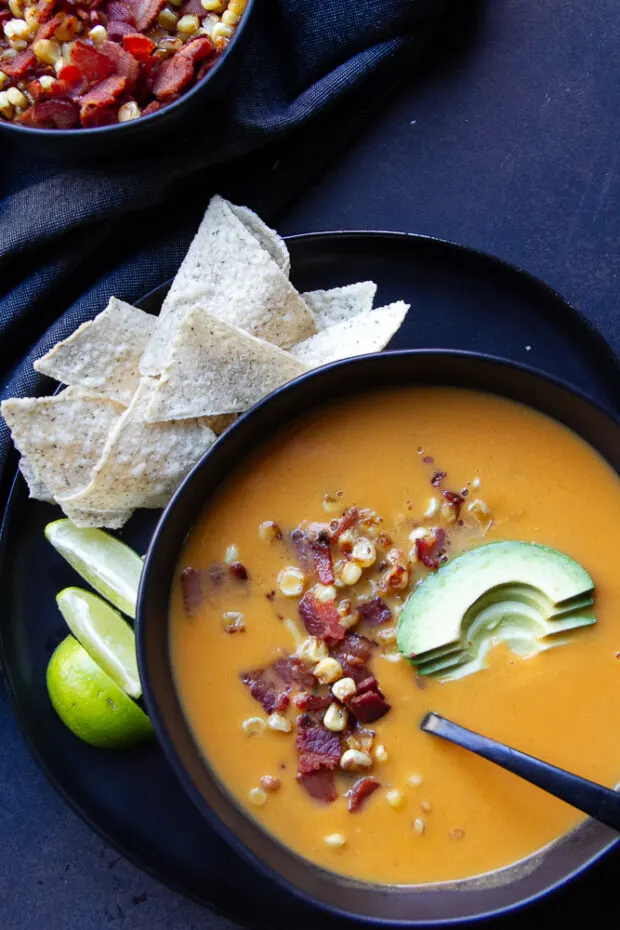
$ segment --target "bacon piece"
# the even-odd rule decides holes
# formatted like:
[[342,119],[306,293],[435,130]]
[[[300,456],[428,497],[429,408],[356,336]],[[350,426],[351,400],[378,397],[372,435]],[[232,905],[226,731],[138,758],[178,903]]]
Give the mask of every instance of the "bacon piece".
[[447,490],[443,490],[442,495],[449,505],[454,509],[456,518],[458,519],[462,507],[464,503],[464,497],[459,493]]
[[296,775],[298,781],[311,797],[327,803],[332,803],[337,797],[332,771],[323,770],[304,775],[300,774]]
[[436,471],[431,478],[430,484],[434,487],[438,487],[445,478],[446,478],[447,474],[445,471]]
[[298,658],[294,656],[283,656],[272,663],[271,667],[280,680],[288,685],[296,684],[306,689],[312,688],[316,685],[316,680],[310,669]]
[[122,40],[125,35],[134,34],[135,32],[135,27],[127,22],[121,21],[110,21],[106,27],[109,38],[115,40]]
[[[127,23],[131,25],[135,25],[135,17],[129,5],[118,0],[110,0],[106,6],[105,11],[109,21],[117,21]],[[134,34],[136,31],[134,28]]]
[[241,562],[237,561],[229,566],[229,571],[232,576],[238,580],[247,581],[249,577],[247,569]]
[[348,811],[354,813],[358,811],[369,796],[380,787],[380,782],[371,776],[366,776],[357,780],[350,789],[346,792],[345,796],[348,800]]
[[307,630],[311,635],[323,640],[329,645],[335,645],[345,638],[345,631],[339,622],[340,618],[334,601],[321,602],[309,591],[304,594],[299,604],[298,610],[301,618]]
[[114,42],[106,41],[100,47],[100,52],[111,61],[114,72],[126,79],[127,84],[126,89],[128,93],[132,93],[136,85],[139,74],[139,66],[134,57]]
[[377,645],[365,637],[354,633],[347,635],[344,641],[331,650],[331,655],[342,665],[344,677],[351,677],[358,684],[368,678],[371,674],[367,666]]
[[310,714],[304,713],[298,718],[297,725],[296,747],[299,754],[298,771],[299,775],[307,775],[323,769],[332,770],[338,767],[341,753],[340,735],[328,730],[321,723],[316,721]]
[[115,70],[112,61],[95,47],[79,39],[73,44],[70,55],[70,62],[78,68],[88,81],[90,83],[98,83],[104,81]]
[[377,597],[368,601],[362,602],[357,605],[357,609],[361,620],[365,620],[374,625],[379,625],[388,622],[392,620],[392,614],[390,609],[381,597]]
[[355,694],[345,701],[347,707],[360,723],[371,723],[381,718],[389,711],[391,706],[387,703],[375,677],[371,676],[358,684]]
[[142,112],[142,117],[158,111],[163,106],[157,101],[153,101],[149,104],[148,104]]
[[432,533],[423,537],[416,539],[416,548],[417,556],[424,565],[434,570],[438,568],[439,564],[439,560],[445,540],[445,531],[440,528],[435,528]]
[[[57,33],[61,34],[66,37],[76,35],[80,26],[79,22],[76,16],[61,11],[53,16],[48,22],[44,22],[38,29],[34,38],[34,42],[43,39],[57,39]],[[65,37],[57,40],[60,41],[65,41]]]
[[122,40],[123,48],[129,53],[138,61],[144,61],[148,60],[153,52],[156,48],[156,44],[146,36],[135,32],[124,36]]
[[126,89],[127,80],[119,75],[111,75],[93,87],[85,94],[80,97],[80,118],[83,126],[102,125],[102,115],[107,119],[108,114],[101,111],[108,111]]
[[357,522],[359,514],[357,507],[352,507],[347,509],[339,519],[335,520],[330,523],[330,538],[331,542],[336,542],[342,533],[351,528]]
[[268,667],[264,669],[259,669],[242,673],[240,677],[243,683],[250,688],[251,696],[260,703],[268,714],[285,710],[290,704],[289,688],[282,688],[282,683],[274,673],[272,668]]
[[208,13],[202,5],[201,0],[185,0],[179,12],[179,16],[188,15],[196,15],[202,20]]
[[297,695],[294,699],[295,706],[301,711],[311,713],[318,713],[325,712],[332,702],[332,698],[329,696],[314,695],[304,691]]
[[34,104],[18,119],[21,124],[39,128],[71,129],[78,124],[78,110],[76,104],[71,100],[51,99]]
[[2,64],[2,69],[6,74],[15,79],[21,79],[36,66],[37,62],[36,57],[31,49],[27,49],[20,52],[15,58]]
[[135,4],[135,21],[136,31],[141,32],[145,32],[155,21],[166,4],[166,0],[138,0]]
[[219,586],[226,576],[223,567],[218,563],[214,563],[206,569],[196,569],[192,567],[187,567],[181,572],[180,583],[186,612],[191,616],[200,605],[211,586]]
[[37,4],[37,15],[40,23],[48,21],[52,15],[56,4],[56,0],[40,0]]
[[194,76],[194,67],[203,60],[211,58],[215,51],[215,47],[207,37],[201,37],[186,44],[174,56],[163,63],[159,71],[152,90],[159,100],[168,101],[186,87],[192,80]]
[[313,523],[305,528],[299,527],[291,533],[291,540],[304,567],[307,571],[312,570],[321,584],[328,585],[333,584],[335,579],[334,575],[330,545],[330,534],[327,525],[319,523]]
[[[85,88],[84,79],[80,72],[71,65],[67,65],[62,70],[63,78],[58,78],[49,86],[42,86],[40,78],[30,82],[28,88],[35,100],[64,99],[68,99],[77,95]],[[64,76],[67,71],[73,72],[75,70],[77,73],[78,84],[76,85],[73,80],[67,80]],[[69,77],[74,77],[71,73]]]

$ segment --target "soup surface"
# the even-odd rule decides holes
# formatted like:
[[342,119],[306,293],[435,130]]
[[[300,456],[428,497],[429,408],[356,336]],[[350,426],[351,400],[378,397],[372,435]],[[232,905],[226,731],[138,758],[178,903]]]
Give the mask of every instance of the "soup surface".
[[[459,879],[503,867],[529,855],[575,826],[582,817],[577,811],[489,763],[418,731],[420,718],[429,709],[610,787],[620,779],[620,581],[616,540],[620,517],[620,486],[616,474],[586,443],[558,423],[528,408],[500,397],[450,388],[407,388],[341,402],[301,419],[261,450],[242,471],[231,477],[199,519],[181,555],[171,603],[171,653],[178,692],[198,745],[222,782],[249,814],[287,845],[319,865],[371,882],[412,883]],[[394,625],[400,606],[417,581],[428,573],[414,539],[439,527],[446,532],[444,559],[472,546],[502,538],[551,545],[578,560],[596,582],[596,625],[573,633],[568,644],[524,660],[501,645],[489,654],[489,668],[454,682],[421,677],[395,650]],[[284,596],[277,579],[283,568],[303,565],[289,534],[301,525],[332,522],[350,507],[364,508],[350,536],[371,540],[377,556],[355,584],[331,586],[348,636],[360,633],[377,643],[367,664],[391,709],[377,720],[336,734],[342,745],[370,755],[372,768],[335,772],[336,799],[330,803],[312,797],[298,779],[298,685],[292,682],[289,707],[275,712],[292,726],[289,732],[264,726],[268,716],[250,674],[297,650],[312,681],[312,646],[299,614],[299,596]],[[379,595],[394,617],[378,625],[363,619],[356,626],[356,603]],[[352,814],[346,792],[358,779],[371,775],[379,785]],[[345,538],[331,545],[337,579],[350,556]],[[446,504],[445,489],[464,493],[457,515]],[[331,598],[316,583],[311,566],[305,570],[304,588]],[[316,683],[315,692],[328,695],[328,685]],[[392,571],[405,562],[405,577]]]

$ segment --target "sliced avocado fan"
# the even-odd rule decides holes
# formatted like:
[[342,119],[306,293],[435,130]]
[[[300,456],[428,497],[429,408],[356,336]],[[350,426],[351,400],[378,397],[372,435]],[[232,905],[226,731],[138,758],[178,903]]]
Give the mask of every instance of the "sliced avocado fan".
[[463,677],[485,667],[487,653],[497,644],[504,642],[518,655],[529,656],[569,641],[568,632],[594,623],[594,584],[589,574],[575,561],[563,553],[548,547],[517,541],[502,541],[484,545],[457,557],[424,580],[409,597],[399,617],[397,639],[399,651],[415,665],[419,674],[450,678]]

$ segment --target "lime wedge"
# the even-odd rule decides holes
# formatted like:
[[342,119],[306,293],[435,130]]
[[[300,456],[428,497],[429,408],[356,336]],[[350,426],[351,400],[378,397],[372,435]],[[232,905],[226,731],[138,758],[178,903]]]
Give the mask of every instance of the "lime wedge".
[[79,738],[93,746],[104,748],[119,748],[131,746],[141,742],[152,735],[152,728],[148,718],[136,703],[130,699],[97,664],[72,636],[67,636],[55,650],[49,662],[47,670],[47,684],[50,700],[56,712],[65,725]]
[[99,529],[78,528],[68,519],[61,519],[48,524],[45,529],[45,537],[69,563],[95,590],[128,616],[135,618],[138,586],[144,562],[132,549],[112,536]]
[[57,596],[57,604],[72,633],[102,670],[107,673],[114,682],[129,695],[137,699],[142,693],[137,664],[135,638],[133,630],[123,617],[107,603],[97,596],[77,587],[63,589]]

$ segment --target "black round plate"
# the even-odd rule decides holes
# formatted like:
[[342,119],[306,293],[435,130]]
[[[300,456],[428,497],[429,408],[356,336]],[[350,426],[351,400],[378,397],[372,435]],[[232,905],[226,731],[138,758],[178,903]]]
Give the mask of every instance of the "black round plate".
[[[57,592],[77,578],[42,536],[45,524],[59,514],[55,507],[28,500],[24,481],[17,475],[10,495],[0,536],[0,581],[3,593],[3,620],[0,631],[3,664],[16,713],[32,751],[53,784],[75,811],[122,854],[182,892],[250,926],[311,928],[319,921],[327,929],[343,923],[305,905],[269,884],[232,852],[196,814],[155,743],[128,751],[98,751],[76,740],[56,717],[47,697],[44,672],[52,650],[68,632],[54,602]],[[413,306],[390,348],[442,347],[473,350],[523,362],[565,379],[611,409],[618,407],[620,371],[611,349],[589,323],[552,290],[520,270],[484,254],[430,238],[387,233],[329,233],[289,238],[293,281],[300,290],[320,289],[371,278],[378,283],[377,305],[403,298]],[[129,522],[121,536],[139,551],[145,552],[158,515],[141,511]],[[157,313],[167,288],[163,286],[144,298],[143,308]]]

